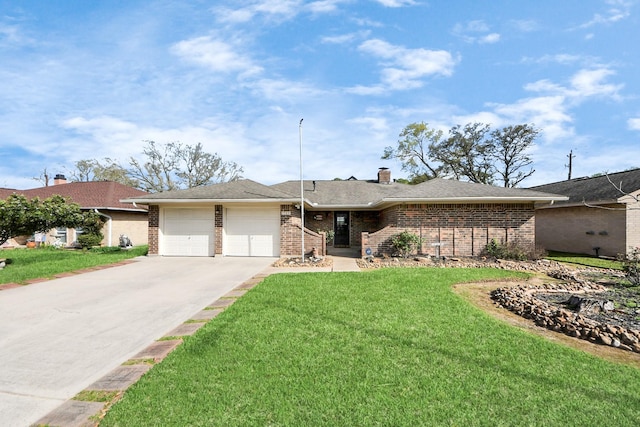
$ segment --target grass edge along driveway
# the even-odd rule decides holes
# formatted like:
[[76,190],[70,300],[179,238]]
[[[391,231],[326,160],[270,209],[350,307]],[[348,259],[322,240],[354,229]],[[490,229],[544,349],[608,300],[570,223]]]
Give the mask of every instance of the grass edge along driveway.
[[515,273],[488,269],[386,269],[356,273],[273,274],[189,339],[125,393],[124,397],[112,407],[100,426],[157,425],[221,426],[274,425],[291,426],[384,425],[510,426],[515,425],[597,425],[636,426],[640,420],[640,369],[613,363],[548,341],[488,316],[452,291],[453,283],[524,276]]

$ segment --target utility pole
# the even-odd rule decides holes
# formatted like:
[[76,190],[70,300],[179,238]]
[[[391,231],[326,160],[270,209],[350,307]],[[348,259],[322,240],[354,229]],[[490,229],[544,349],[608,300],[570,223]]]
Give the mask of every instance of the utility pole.
[[300,156],[300,201],[301,223],[301,260],[303,264],[305,261],[304,235],[305,233],[304,208],[304,201],[303,166],[302,143],[302,124],[303,120],[301,117],[299,124],[299,134]]
[[571,180],[572,172],[572,161],[575,156],[573,153],[573,151],[571,150],[569,155],[566,156],[569,158],[569,164],[564,166],[567,167],[568,167],[569,171],[568,172],[568,180]]

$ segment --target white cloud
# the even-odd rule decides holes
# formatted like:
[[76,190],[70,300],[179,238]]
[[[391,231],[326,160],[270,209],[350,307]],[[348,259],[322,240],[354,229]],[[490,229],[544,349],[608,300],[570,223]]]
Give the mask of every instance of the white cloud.
[[339,5],[349,0],[319,0],[315,1],[309,3],[306,8],[313,13],[325,13],[332,12],[338,9]]
[[631,118],[627,120],[627,124],[629,129],[632,130],[636,130],[640,131],[640,117],[636,117],[638,118]]
[[605,3],[609,5],[609,9],[602,14],[598,13],[594,14],[591,20],[581,25],[580,28],[588,28],[597,25],[605,25],[612,24],[627,18],[631,14],[630,10],[633,4],[633,1],[623,0],[607,0]]
[[539,25],[536,21],[532,20],[509,20],[510,25],[516,29],[521,32],[531,32],[535,31],[539,29]]
[[501,37],[499,33],[492,32],[488,24],[482,20],[474,20],[463,23],[457,23],[453,28],[452,33],[468,43],[472,43],[489,44],[498,42]]
[[544,130],[542,137],[549,141],[559,140],[570,137],[574,134],[574,130],[571,124],[574,120],[569,113],[565,96],[544,96],[522,99],[512,104],[493,104],[494,112],[504,118],[507,123],[532,123],[537,127]]
[[578,102],[590,97],[601,97],[610,98],[616,100],[620,99],[619,91],[623,88],[623,84],[616,84],[606,83],[606,79],[610,76],[616,73],[608,68],[602,67],[593,69],[582,69],[575,73],[569,80],[568,86],[563,86],[557,83],[554,83],[546,79],[525,85],[525,89],[530,91],[561,95]]
[[246,23],[251,21],[258,17],[261,17],[268,21],[281,22],[291,20],[301,13],[306,12],[313,14],[330,13],[338,10],[340,4],[349,2],[351,0],[317,0],[306,3],[301,0],[258,0],[251,2],[246,6],[238,8],[218,7],[214,8],[213,11],[218,21],[223,23],[236,24]]
[[383,6],[388,7],[395,8],[399,7],[415,5],[417,3],[413,0],[375,0],[375,1]]
[[479,38],[478,41],[481,44],[490,44],[497,43],[500,39],[501,38],[500,34],[496,33],[492,33],[485,36]]
[[245,86],[256,92],[261,97],[271,100],[293,102],[297,102],[321,95],[324,91],[307,83],[287,80],[265,79],[256,80],[245,84]]
[[214,71],[221,72],[240,72],[246,75],[260,73],[262,68],[254,64],[249,57],[237,52],[231,44],[215,39],[209,36],[204,36],[178,42],[171,47],[171,52],[176,55],[187,61],[202,65],[207,67]]
[[552,55],[548,54],[537,58],[529,57],[523,57],[522,62],[525,63],[534,63],[545,64],[554,63],[561,64],[565,65],[579,62],[584,63],[588,62],[592,63],[596,61],[593,57],[586,57],[581,55],[561,54],[556,54]]
[[352,42],[355,40],[365,38],[370,34],[370,31],[361,31],[344,34],[340,35],[330,36],[325,36],[321,38],[321,42],[327,44],[344,44]]
[[[404,90],[423,86],[421,79],[431,75],[437,75],[448,76],[452,75],[456,61],[449,52],[443,50],[409,49],[402,46],[393,45],[385,41],[377,39],[373,39],[363,42],[358,49],[380,59],[381,68],[381,79],[384,87],[393,90]],[[357,89],[351,89],[351,93],[362,93],[366,92],[362,86]],[[376,85],[372,92],[376,92],[381,89]]]

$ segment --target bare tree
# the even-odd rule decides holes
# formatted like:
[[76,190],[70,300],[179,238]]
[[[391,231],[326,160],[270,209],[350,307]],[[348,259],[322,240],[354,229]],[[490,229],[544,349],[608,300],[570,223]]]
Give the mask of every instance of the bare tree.
[[201,143],[194,145],[183,145],[176,141],[159,146],[154,141],[146,141],[147,145],[142,152],[146,157],[145,161],[141,162],[131,156],[128,174],[139,183],[138,187],[146,191],[153,192],[169,191],[206,185],[220,182],[236,180],[240,178],[243,171],[242,167],[233,162],[225,162],[218,155],[204,152]]
[[128,171],[116,161],[110,158],[105,158],[101,161],[96,159],[86,159],[75,162],[75,170],[70,171],[70,179],[77,182],[100,181],[112,181],[121,183],[121,184],[133,187],[138,187],[138,182],[134,178],[130,177]]
[[49,174],[47,170],[47,168],[44,168],[39,177],[33,177],[32,179],[39,182],[43,184],[43,186],[48,187],[50,179]]

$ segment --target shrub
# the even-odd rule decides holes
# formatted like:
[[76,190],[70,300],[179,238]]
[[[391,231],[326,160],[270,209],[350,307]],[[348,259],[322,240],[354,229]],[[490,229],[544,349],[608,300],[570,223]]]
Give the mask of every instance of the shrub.
[[503,259],[521,261],[532,259],[538,259],[544,257],[544,250],[538,250],[532,251],[530,248],[523,246],[517,242],[509,242],[505,244],[499,242],[495,239],[492,239],[485,248],[484,254],[499,259]]
[[622,268],[625,273],[627,279],[628,279],[632,286],[640,286],[640,247],[634,247],[630,253],[620,257],[623,264]]
[[95,246],[99,246],[101,243],[104,237],[101,233],[83,233],[78,236],[77,240],[81,247],[85,249]]
[[397,253],[406,258],[413,253],[417,251],[417,249],[422,243],[422,239],[417,235],[406,231],[400,233],[393,236],[391,242],[393,247]]

